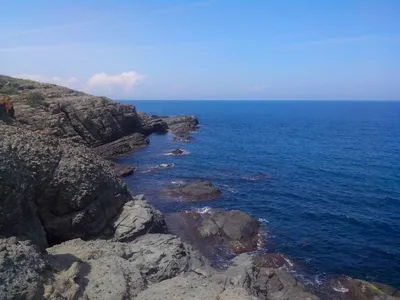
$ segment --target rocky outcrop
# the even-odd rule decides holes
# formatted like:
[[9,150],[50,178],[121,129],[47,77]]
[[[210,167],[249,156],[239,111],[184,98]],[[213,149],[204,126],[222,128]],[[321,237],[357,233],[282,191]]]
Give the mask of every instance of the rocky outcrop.
[[197,180],[197,181],[187,184],[180,186],[169,186],[165,188],[165,193],[169,196],[176,197],[180,197],[184,200],[189,201],[205,201],[214,200],[221,196],[222,194],[221,190],[212,184],[212,182],[207,180]]
[[163,217],[160,212],[156,210],[146,202],[144,195],[137,195],[133,200],[126,203],[121,212],[114,222],[113,224],[115,231],[114,236],[114,240],[124,242],[132,241],[142,235],[149,233],[167,233],[167,227]]
[[[42,248],[46,247],[47,243],[53,244],[75,238],[90,238],[98,236],[113,236],[115,228],[111,226],[124,204],[132,199],[125,184],[120,181],[111,170],[108,163],[84,147],[58,139],[10,126],[0,125],[0,135],[2,139],[0,146],[0,222],[0,235],[26,237]],[[150,216],[154,211],[143,205],[142,210],[146,211],[149,218],[153,217],[158,220],[158,216]]]
[[[107,157],[124,153],[138,147],[148,145],[148,140],[144,137],[154,133],[166,133],[169,129],[177,135],[187,134],[197,128],[198,120],[192,116],[169,117],[162,118],[137,112],[134,106],[127,104],[121,104],[105,97],[97,97],[56,85],[9,77],[0,75],[0,93],[11,97],[14,104],[16,123],[20,126],[33,131],[66,139],[92,147],[96,147],[120,140],[112,145],[112,149],[99,149],[99,154],[105,153]],[[4,123],[3,111],[0,110],[0,118]]]
[[257,244],[259,241],[259,222],[244,212],[234,210],[232,211],[224,211],[202,214],[195,212],[182,212],[167,214],[165,217],[170,232],[179,236],[186,242],[192,244],[206,256],[214,261],[231,258],[236,254],[253,251],[257,249]]
[[[0,91],[7,91],[7,95],[11,97],[14,104],[16,123],[20,126],[33,131],[37,131],[83,144],[90,147],[94,147],[112,142],[126,136],[142,132],[140,118],[134,106],[121,104],[104,97],[97,97],[56,85],[37,82],[4,76],[0,76]],[[135,135],[135,143],[129,143],[141,146],[146,144],[146,140]],[[149,130],[146,134],[152,134]]]
[[169,130],[176,136],[185,139],[190,139],[190,133],[197,130],[199,127],[199,122],[196,116],[190,116],[180,115],[182,116],[168,117],[164,117],[160,119],[165,122],[167,125]]

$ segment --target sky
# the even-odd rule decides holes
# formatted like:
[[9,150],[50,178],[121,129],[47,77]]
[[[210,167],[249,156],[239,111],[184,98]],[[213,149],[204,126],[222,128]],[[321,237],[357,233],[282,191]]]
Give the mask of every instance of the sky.
[[103,95],[120,100],[153,99],[164,100],[400,100],[400,0],[192,0],[121,0],[107,1],[71,0],[65,1],[43,0],[0,0],[2,15],[0,19],[0,74],[60,84],[97,95]]

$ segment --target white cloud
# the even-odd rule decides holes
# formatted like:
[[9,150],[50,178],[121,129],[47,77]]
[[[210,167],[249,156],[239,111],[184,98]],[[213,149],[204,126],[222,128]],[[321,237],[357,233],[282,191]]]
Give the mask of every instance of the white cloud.
[[119,95],[130,96],[139,82],[143,80],[145,76],[134,71],[129,71],[114,75],[108,75],[105,73],[101,73],[95,74],[87,80],[79,80],[75,77],[67,77],[65,78],[57,76],[50,77],[37,74],[22,74],[16,75],[14,77],[32,80],[44,83],[50,83],[75,89],[90,93],[93,93],[99,95],[105,95],[110,96]]
[[79,88],[79,83],[77,78],[73,77],[66,78],[62,78],[57,76],[51,77],[47,77],[42,75],[36,74],[19,74],[21,75],[17,75],[14,77],[20,78],[27,79],[44,83],[51,83],[72,88]]
[[111,92],[117,89],[121,89],[126,92],[130,91],[141,81],[145,78],[145,76],[133,71],[128,72],[124,72],[120,74],[114,75],[108,75],[105,73],[99,73],[94,75],[88,80],[87,85],[88,90],[94,90],[98,89],[107,91]]

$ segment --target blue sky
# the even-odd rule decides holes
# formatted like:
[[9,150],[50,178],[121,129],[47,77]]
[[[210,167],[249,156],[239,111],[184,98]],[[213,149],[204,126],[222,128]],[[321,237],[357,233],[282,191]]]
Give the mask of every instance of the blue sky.
[[2,16],[0,20],[0,73],[62,84],[96,94],[108,95],[116,99],[232,99],[254,100],[283,99],[331,100],[335,99],[400,100],[400,1],[371,0],[247,0],[192,0],[91,1],[79,0],[60,1],[48,0],[1,0]]

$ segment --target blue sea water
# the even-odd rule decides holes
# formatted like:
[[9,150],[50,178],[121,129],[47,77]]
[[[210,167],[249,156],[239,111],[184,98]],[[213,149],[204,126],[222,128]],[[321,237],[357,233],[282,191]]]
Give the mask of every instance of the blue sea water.
[[[343,274],[357,278],[382,282],[400,288],[400,102],[307,102],[189,101],[132,101],[138,110],[160,115],[194,114],[200,119],[201,127],[192,143],[173,143],[171,134],[151,136],[151,145],[120,161],[134,163],[139,167],[137,173],[126,180],[133,192],[145,192],[153,204],[163,212],[209,207],[243,210],[262,221],[264,231],[268,237],[267,250],[283,253],[302,266],[310,278],[322,280],[333,275]],[[222,189],[223,197],[214,201],[188,204],[166,200],[159,192],[164,186],[180,180],[187,181],[199,178],[209,179]],[[178,147],[190,151],[189,155],[178,157],[164,155],[170,150]],[[174,168],[149,172],[150,167],[162,163],[175,163]]]

